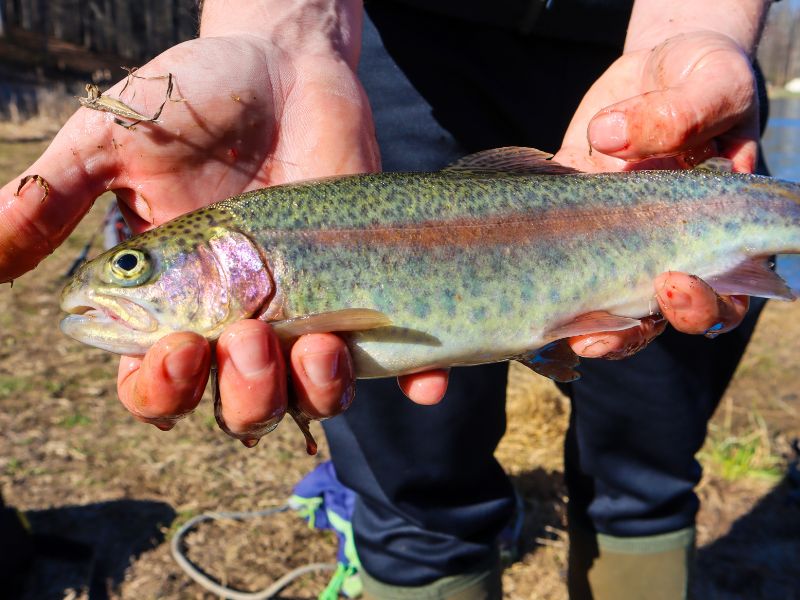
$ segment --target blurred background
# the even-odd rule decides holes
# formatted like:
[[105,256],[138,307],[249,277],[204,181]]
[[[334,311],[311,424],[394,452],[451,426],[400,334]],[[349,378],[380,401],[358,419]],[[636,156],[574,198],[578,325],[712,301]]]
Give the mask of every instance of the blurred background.
[[[218,431],[208,399],[169,434],[134,421],[115,399],[116,358],[65,339],[58,330],[58,295],[66,271],[102,221],[109,199],[104,197],[71,238],[38,268],[0,292],[0,490],[6,503],[22,510],[38,538],[37,557],[20,590],[11,593],[0,580],[0,598],[215,598],[187,578],[169,556],[168,542],[182,524],[199,513],[216,510],[254,510],[282,504],[303,475],[328,456],[323,444],[319,457],[307,458],[302,439],[292,426],[282,426],[252,451]],[[693,587],[696,599],[800,599],[800,474],[797,467],[800,431],[800,303],[771,303],[713,423],[699,458],[707,470],[699,490],[704,504],[698,520],[700,569]],[[165,48],[196,35],[197,21],[194,0],[0,0],[0,180],[10,181],[36,158],[76,107],[88,81],[104,88],[124,75],[119,66],[138,66]],[[561,446],[569,405],[550,382],[514,365],[509,386],[509,429],[497,453],[523,497],[527,511],[523,558],[505,572],[506,598],[563,600],[566,551]],[[244,590],[259,590],[294,566],[334,559],[334,539],[310,530],[292,513],[261,520],[204,524],[187,538],[188,556],[219,581]],[[773,7],[758,57],[769,83],[772,113],[762,146],[774,176],[800,181],[800,0],[784,0]],[[328,579],[321,576],[304,578],[284,592],[283,598],[315,598]],[[800,289],[800,259],[778,259],[783,274]],[[364,43],[379,43],[372,33]]]

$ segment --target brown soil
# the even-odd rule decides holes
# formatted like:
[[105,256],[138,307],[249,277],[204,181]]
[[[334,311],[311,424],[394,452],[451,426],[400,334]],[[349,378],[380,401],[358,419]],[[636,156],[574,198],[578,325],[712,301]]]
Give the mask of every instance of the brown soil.
[[[208,400],[169,434],[134,421],[114,398],[115,358],[64,338],[58,328],[58,296],[63,274],[101,218],[103,209],[93,211],[70,240],[41,266],[0,293],[0,488],[8,503],[26,511],[35,531],[68,537],[91,546],[94,558],[40,558],[29,577],[24,599],[80,598],[109,596],[113,598],[215,598],[187,578],[169,556],[168,542],[178,525],[204,511],[259,509],[283,504],[295,483],[328,455],[323,443],[319,458],[306,457],[297,429],[284,425],[251,451],[217,430]],[[798,335],[800,331],[800,304],[773,303],[769,306],[714,425],[708,456],[726,439],[753,441],[753,467],[735,481],[721,477],[725,465],[711,459],[700,489],[704,507],[699,518],[699,564],[696,598],[794,598],[800,591],[800,482],[784,477],[793,456],[789,442],[800,434]],[[528,512],[525,534],[526,555],[507,570],[504,579],[507,598],[565,599],[564,582],[566,551],[561,443],[570,407],[550,383],[514,365],[510,384],[509,429],[497,453],[523,495]],[[240,590],[258,590],[293,566],[334,558],[332,538],[308,530],[292,513],[269,519],[203,524],[187,538],[189,555],[210,574]],[[0,143],[0,179],[9,180],[44,148],[44,142]],[[327,581],[325,575],[303,579],[283,594],[287,598],[314,598]]]

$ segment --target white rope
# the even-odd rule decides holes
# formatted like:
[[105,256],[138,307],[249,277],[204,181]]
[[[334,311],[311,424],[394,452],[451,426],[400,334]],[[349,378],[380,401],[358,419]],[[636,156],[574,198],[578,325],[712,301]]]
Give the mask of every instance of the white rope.
[[180,567],[184,570],[191,579],[209,591],[227,600],[267,600],[273,597],[295,580],[308,573],[320,571],[335,571],[337,565],[330,563],[314,563],[293,569],[281,577],[265,589],[257,592],[241,592],[224,586],[211,579],[189,560],[182,549],[182,542],[187,533],[199,523],[210,520],[235,520],[239,521],[276,514],[288,510],[288,504],[278,507],[259,511],[239,512],[220,512],[206,513],[193,518],[180,527],[173,537],[171,543],[171,554]]

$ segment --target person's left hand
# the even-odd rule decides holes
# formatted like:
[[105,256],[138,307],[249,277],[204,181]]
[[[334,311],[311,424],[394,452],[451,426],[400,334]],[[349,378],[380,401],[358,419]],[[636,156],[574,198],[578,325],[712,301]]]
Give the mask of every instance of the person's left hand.
[[[748,56],[731,38],[716,32],[700,32],[673,36],[654,48],[626,53],[613,63],[585,95],[571,122],[555,161],[585,172],[606,172],[639,169],[675,169],[690,168],[713,156],[729,158],[736,172],[752,172],[755,168],[759,130],[756,82]],[[663,317],[678,330],[689,334],[721,333],[737,327],[748,309],[748,297],[719,295],[697,277],[679,273],[664,273],[654,282],[656,295]],[[620,358],[638,351],[664,330],[666,323],[663,319],[646,318],[640,327],[620,332],[573,337],[569,343],[578,356]]]

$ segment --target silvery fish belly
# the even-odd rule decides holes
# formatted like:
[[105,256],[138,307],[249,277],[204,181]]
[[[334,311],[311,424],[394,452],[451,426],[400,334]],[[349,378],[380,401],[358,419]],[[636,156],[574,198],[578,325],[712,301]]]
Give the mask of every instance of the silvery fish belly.
[[439,367],[533,358],[537,349],[574,334],[626,329],[657,308],[651,283],[658,274],[670,270],[697,274],[720,292],[793,299],[787,285],[769,269],[767,257],[776,253],[800,253],[800,185],[769,178],[711,170],[582,174],[554,163],[533,149],[507,148],[472,155],[436,173],[385,173],[331,178],[253,191],[191,213],[123,243],[81,267],[62,294],[63,332],[82,342],[119,353],[140,354],[161,337],[173,331],[195,331],[213,341],[229,323],[253,316],[273,322],[277,333],[288,340],[313,331],[339,331],[351,347],[358,377],[381,377]]

